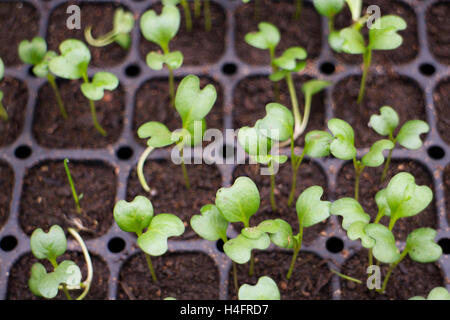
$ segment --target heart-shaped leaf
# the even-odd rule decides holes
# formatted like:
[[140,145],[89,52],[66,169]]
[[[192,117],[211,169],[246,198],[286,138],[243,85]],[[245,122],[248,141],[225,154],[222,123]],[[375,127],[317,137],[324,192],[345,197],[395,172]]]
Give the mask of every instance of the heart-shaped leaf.
[[255,239],[250,239],[241,234],[237,236],[237,237],[226,242],[223,247],[225,254],[233,261],[240,264],[246,263],[250,260],[251,256],[251,251],[255,249],[263,250],[267,249],[270,245],[270,238],[266,233],[262,233],[260,237]]
[[341,30],[339,34],[339,38],[342,43],[340,48],[343,52],[351,54],[363,54],[366,49],[364,39],[362,34],[357,30],[351,27],[349,27]]
[[340,31],[332,31],[328,36],[328,42],[331,48],[336,52],[338,52],[338,53],[343,51],[343,49],[342,47],[345,41],[345,40],[341,35]]
[[338,215],[343,217],[342,226],[344,230],[348,230],[351,225],[356,222],[360,221],[366,224],[370,222],[370,216],[367,214],[359,203],[359,202],[352,198],[342,198],[335,201],[331,206],[330,211],[332,215]]
[[79,79],[87,75],[87,68],[91,59],[91,55],[89,49],[82,41],[74,39],[69,39],[62,42],[59,47],[61,55],[57,56],[50,60],[49,64],[49,68],[52,73],[62,78],[72,80]]
[[366,248],[372,248],[375,244],[375,240],[366,234],[365,229],[367,225],[367,223],[363,221],[356,221],[349,226],[347,231],[347,235],[349,239],[355,241],[353,240],[361,239],[362,246]]
[[221,188],[217,191],[215,203],[218,208],[226,220],[232,223],[239,222],[243,222],[245,227],[249,226],[249,218],[258,211],[260,204],[260,197],[258,189],[254,182],[249,177],[238,177],[232,186],[227,188]]
[[38,77],[47,77],[49,73],[49,63],[53,58],[57,56],[57,53],[53,51],[48,51],[45,55],[41,62],[37,64],[33,67],[33,73]]
[[417,262],[424,263],[428,263],[437,261],[442,255],[442,250],[441,246],[437,244],[434,240],[437,234],[436,230],[429,228],[420,228],[416,229],[409,234],[406,241],[406,249],[411,259]]
[[35,263],[32,267],[31,272],[31,276],[28,283],[31,290],[36,296],[44,297],[49,299],[54,298],[57,294],[59,285],[64,284],[70,286],[80,285],[81,280],[81,272],[78,266],[73,261],[65,260],[55,268],[54,272],[47,273],[44,266],[39,263]]
[[390,216],[391,214],[390,208],[388,202],[387,203],[387,198],[386,189],[383,189],[378,192],[377,193],[375,197],[375,201],[377,205],[379,212],[382,216]]
[[51,261],[55,261],[57,257],[65,253],[67,246],[67,240],[64,232],[62,228],[58,225],[54,225],[50,228],[48,233],[46,233],[40,228],[36,229],[32,234],[30,240],[31,251],[36,258],[41,259],[47,259]]
[[362,0],[346,0],[347,4],[348,5],[351,12],[352,18],[353,21],[357,21],[360,18],[362,10]]
[[132,41],[130,34],[120,33],[122,34],[118,34],[114,37],[114,41],[122,47],[123,49],[127,50],[130,48],[131,44],[131,39]]
[[160,148],[173,144],[174,142],[172,139],[172,132],[163,124],[159,122],[152,121],[142,124],[138,129],[137,133],[140,139],[145,139],[149,138],[146,145],[156,148]]
[[277,155],[267,154],[269,155],[265,155],[251,156],[253,160],[260,164],[267,165],[271,162],[274,163],[284,164],[288,159],[288,157],[284,155]]
[[363,156],[362,161],[362,162],[365,166],[372,167],[377,167],[383,164],[385,160],[383,153],[385,150],[389,150],[393,149],[395,145],[392,141],[385,139],[381,139],[383,140],[376,141],[372,146],[367,154]]
[[280,40],[280,33],[277,27],[270,23],[262,22],[258,24],[259,31],[246,34],[245,41],[250,45],[259,49],[263,49],[264,50],[269,49],[274,50],[278,44]]
[[420,296],[416,296],[409,299],[410,300],[450,300],[450,292],[444,287],[436,287],[431,290],[426,299],[424,297]]
[[324,192],[322,187],[318,186],[312,186],[303,191],[297,200],[296,205],[296,209],[298,218],[301,225],[305,227],[309,227],[321,222],[326,219],[330,216],[330,211],[331,203],[328,201],[322,201],[320,200]]
[[328,121],[328,128],[332,133],[334,137],[333,141],[331,142],[330,149],[331,153],[337,158],[343,160],[350,160],[356,157],[356,149],[354,145],[354,132],[352,127],[346,122],[340,119],[335,118]]
[[229,223],[222,215],[215,205],[210,204],[203,206],[200,210],[202,215],[195,215],[191,218],[190,223],[193,230],[204,239],[211,241],[215,241],[221,239],[225,242],[227,241],[227,234],[226,234]]
[[311,99],[313,95],[314,95],[326,88],[330,86],[332,83],[328,81],[318,80],[314,79],[306,82],[302,85],[302,91],[306,99]]
[[289,139],[293,134],[294,122],[294,118],[291,111],[284,106],[278,103],[270,103],[266,105],[266,116],[262,119],[257,122],[257,126],[259,131],[264,135],[272,140],[279,141],[285,141]]
[[176,215],[164,213],[157,215],[152,219],[147,231],[138,237],[137,242],[138,246],[146,253],[152,256],[158,256],[163,255],[167,251],[168,247],[167,241],[169,237],[180,236],[184,233],[185,228],[183,223]]
[[154,214],[154,210],[152,204],[150,200],[143,196],[137,196],[130,202],[123,200],[118,201],[115,205],[113,211],[114,218],[120,229],[126,232],[140,233],[149,226]]
[[406,29],[407,25],[404,19],[398,16],[392,15],[387,15],[379,18],[379,28],[371,28],[369,31],[369,46],[374,50],[390,50],[398,48],[403,42],[403,38],[396,32]]
[[104,90],[109,90],[111,91],[117,88],[119,81],[117,77],[113,74],[109,72],[98,72],[93,76],[92,82],[88,83],[83,83],[81,86],[81,91],[88,99],[96,101],[102,99],[104,95]]
[[400,130],[396,138],[399,144],[408,149],[414,150],[418,149],[422,146],[422,142],[419,135],[429,132],[430,127],[426,122],[419,120],[412,120],[405,123]]
[[149,10],[144,13],[141,18],[140,23],[140,28],[143,35],[147,40],[155,43],[159,45],[163,50],[168,51],[168,46],[171,39],[175,36],[179,29],[180,21],[180,13],[176,6],[167,5],[163,6],[161,14],[159,15],[153,10]]
[[261,133],[256,127],[243,127],[239,129],[238,134],[238,141],[247,154],[254,156],[260,156],[267,155],[270,153],[272,145],[272,141]]
[[386,226],[379,224],[368,224],[364,230],[368,236],[374,239],[375,243],[372,248],[373,256],[378,260],[384,263],[393,263],[399,260],[400,254],[398,249],[395,244],[395,240],[394,236],[390,230]]
[[375,132],[383,136],[393,136],[394,131],[398,127],[399,123],[399,117],[397,113],[394,109],[389,106],[384,106],[380,108],[380,115],[372,115],[369,122],[369,126],[373,128]]
[[283,79],[285,79],[286,75],[287,75],[291,72],[281,69],[277,70],[279,71],[273,72],[273,73],[269,75],[269,79],[274,82],[277,82]]
[[177,69],[182,66],[183,60],[183,54],[179,51],[174,51],[166,54],[162,54],[157,52],[150,52],[146,58],[146,62],[149,67],[154,70],[161,70],[164,64],[168,65],[172,69]]
[[314,130],[308,133],[305,137],[305,145],[304,150],[306,154],[310,157],[314,158],[318,158],[325,157],[330,155],[330,145],[333,138],[331,134],[325,131]]
[[239,289],[238,296],[239,300],[280,300],[280,293],[276,284],[271,278],[266,276],[261,276],[258,280],[257,284],[253,286],[246,284],[242,285]]
[[35,37],[30,41],[26,40],[22,40],[19,44],[18,51],[19,56],[22,61],[27,64],[36,65],[42,61],[47,51],[47,45],[45,41],[42,37]]
[[113,28],[116,33],[121,34],[125,34],[130,33],[134,26],[134,18],[132,13],[131,12],[127,12],[122,8],[118,8],[115,12],[113,20]]
[[293,248],[295,240],[293,234],[292,227],[285,221],[281,219],[275,219],[273,220],[266,220],[260,223],[257,228],[260,230],[269,234],[271,242],[280,248],[291,249]]
[[342,10],[345,3],[344,0],[314,0],[313,3],[315,7],[316,10],[322,15],[327,17],[328,18],[332,18],[338,13]]
[[307,55],[306,50],[301,47],[291,47],[284,51],[282,55],[278,58],[274,59],[274,64],[280,68],[289,71],[296,72],[304,68],[306,62],[302,61],[306,59]]

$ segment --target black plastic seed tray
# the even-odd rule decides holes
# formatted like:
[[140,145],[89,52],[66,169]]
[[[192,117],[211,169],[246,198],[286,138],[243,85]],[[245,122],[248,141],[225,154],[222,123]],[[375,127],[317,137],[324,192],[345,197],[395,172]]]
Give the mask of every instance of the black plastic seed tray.
[[[30,251],[28,238],[19,225],[19,207],[24,175],[27,169],[44,160],[61,160],[66,157],[75,160],[98,160],[113,165],[118,176],[116,200],[125,199],[128,176],[135,167],[143,147],[135,140],[132,125],[135,93],[144,82],[152,78],[167,77],[166,71],[150,71],[139,53],[140,31],[136,26],[132,32],[133,44],[127,57],[118,65],[107,69],[118,76],[125,92],[124,130],[117,142],[103,149],[48,149],[39,145],[33,136],[32,125],[35,100],[39,88],[46,81],[29,76],[28,66],[6,69],[6,75],[17,78],[26,83],[29,95],[23,131],[13,143],[0,149],[0,159],[8,163],[14,171],[14,183],[8,220],[0,230],[0,298],[5,299],[7,295],[9,270],[22,255]],[[419,83],[425,98],[427,119],[432,129],[426,138],[423,149],[413,152],[398,148],[394,152],[393,159],[411,159],[425,166],[433,178],[438,220],[438,241],[445,251],[438,263],[446,279],[447,288],[450,289],[450,230],[447,218],[444,185],[444,169],[450,162],[450,148],[440,136],[436,126],[438,117],[448,117],[450,113],[438,114],[433,102],[433,92],[438,83],[450,75],[450,68],[436,60],[429,51],[425,19],[427,9],[439,1],[403,1],[416,12],[420,49],[417,57],[409,63],[393,66],[395,73],[414,79]],[[211,0],[221,6],[226,13],[226,34],[224,55],[212,65],[183,67],[174,73],[180,77],[191,73],[210,77],[221,85],[224,98],[223,108],[224,128],[232,128],[233,94],[238,82],[248,76],[257,75],[267,76],[270,72],[270,67],[248,65],[240,60],[235,51],[235,9],[242,5],[239,0]],[[109,270],[108,299],[115,299],[117,294],[119,273],[123,262],[139,251],[134,247],[135,238],[113,225],[107,233],[100,237],[88,240],[87,244],[90,251],[104,259]],[[338,270],[344,262],[361,248],[358,242],[349,241],[333,216],[324,234],[301,250],[311,252],[328,261],[329,267]],[[321,48],[320,54],[306,71],[308,75],[336,82],[350,75],[362,73],[360,65],[345,65],[334,56],[327,44],[327,21],[322,19]],[[170,252],[202,252],[211,256],[220,272],[220,299],[228,299],[228,276],[231,266],[229,259],[217,249],[217,244],[202,240],[190,240],[186,241],[172,240],[169,244]],[[46,37],[48,19],[52,10],[66,2],[62,0],[41,1],[25,0],[39,11],[39,35]],[[330,201],[335,199],[338,172],[344,163],[333,159],[315,160],[327,176]],[[157,1],[121,0],[113,3],[120,3],[138,16]],[[232,184],[232,172],[236,165],[218,165],[224,187]],[[328,88],[325,97],[325,120],[333,118],[332,88]],[[333,276],[330,288],[333,299],[340,299],[341,279],[337,276]],[[170,159],[169,150],[158,150],[151,155],[150,159]],[[126,249],[116,253],[110,250],[112,243],[124,239]],[[134,77],[127,76],[125,70],[130,66],[142,72]],[[323,74],[324,66],[336,65],[336,72]],[[69,250],[79,250],[75,242],[70,239]],[[384,73],[383,68],[372,68],[373,72]],[[124,160],[122,155],[131,151],[131,157]],[[99,69],[90,67],[89,73],[93,74]],[[432,75],[425,73],[432,67]],[[96,0],[105,4],[112,1]],[[361,154],[368,150],[357,150]],[[290,150],[282,150],[288,155]],[[231,229],[230,236],[236,232]]]

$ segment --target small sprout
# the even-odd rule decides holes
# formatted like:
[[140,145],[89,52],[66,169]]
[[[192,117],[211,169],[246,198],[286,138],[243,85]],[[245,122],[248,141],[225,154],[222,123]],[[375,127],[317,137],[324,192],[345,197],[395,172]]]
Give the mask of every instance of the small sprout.
[[213,85],[209,84],[203,89],[200,88],[200,81],[198,77],[194,75],[187,75],[181,82],[177,90],[175,101],[175,107],[182,120],[182,129],[172,132],[162,123],[152,121],[145,123],[138,128],[138,136],[142,139],[147,139],[148,146],[139,159],[137,167],[137,174],[142,187],[145,191],[149,192],[150,188],[146,182],[143,171],[144,163],[151,152],[156,148],[164,147],[175,144],[179,150],[181,159],[181,163],[186,187],[190,189],[190,184],[183,156],[183,150],[185,146],[194,146],[201,143],[206,126],[205,118],[212,108],[217,98],[217,93]]
[[80,199],[84,196],[82,195],[84,194],[78,195],[68,166],[69,161],[66,157],[63,162],[65,170],[68,180],[72,193],[76,207],[77,213],[81,214],[82,212],[82,210],[79,201],[80,203]]
[[58,264],[57,258],[65,253],[67,248],[67,240],[62,228],[57,225],[53,225],[47,234],[40,227],[34,231],[30,239],[30,244],[33,255],[38,259],[46,259],[53,265],[53,271],[48,274],[45,268],[41,263],[35,263],[32,267],[31,272],[31,276],[28,283],[29,288],[36,296],[51,299],[57,295],[60,288],[63,290],[68,300],[73,300],[68,290],[84,288],[82,294],[75,300],[81,300],[86,296],[89,291],[92,280],[93,272],[92,263],[87,249],[83,241],[77,232],[71,228],[68,229],[82,248],[83,254],[86,261],[88,272],[88,276],[86,281],[81,284],[81,270],[72,260],[65,260]]
[[142,16],[140,22],[140,28],[143,35],[146,39],[159,45],[163,52],[150,52],[146,58],[147,65],[154,70],[160,70],[166,63],[169,73],[169,92],[171,100],[171,105],[174,106],[175,92],[173,70],[179,68],[183,62],[183,54],[179,51],[170,52],[169,45],[170,41],[175,37],[179,29],[180,21],[180,14],[175,5],[168,4],[163,6],[161,14],[159,15],[153,10],[146,11]]
[[123,200],[118,201],[114,207],[114,218],[120,229],[126,232],[131,232],[137,234],[137,244],[144,253],[146,258],[147,262],[153,281],[157,283],[157,278],[151,260],[150,256],[159,256],[164,254],[168,249],[168,237],[181,236],[184,232],[185,228],[183,222],[175,215],[167,213],[162,213],[155,216],[152,204],[146,197],[141,196],[137,196],[130,202]]
[[334,30],[334,18],[343,8],[345,4],[345,0],[314,0],[313,3],[315,7],[315,8],[319,13],[321,15],[326,17],[328,21],[329,30],[330,34],[335,31]]
[[[2,91],[0,91],[0,119],[1,119],[6,122],[8,121],[8,115],[6,110],[2,103],[3,95],[4,95]],[[2,59],[0,57],[0,81],[3,79],[4,75],[4,64]]]
[[92,26],[89,26],[86,28],[84,33],[86,41],[91,45],[95,47],[103,47],[115,42],[119,45],[124,49],[129,49],[131,44],[131,37],[130,33],[134,26],[134,18],[132,12],[127,12],[122,8],[117,8],[114,14],[113,23],[113,30],[102,36],[96,39],[92,35]]
[[92,118],[96,129],[101,135],[105,136],[108,135],[98,122],[97,117],[94,100],[99,100],[103,98],[103,89],[114,90],[118,85],[118,81],[116,76],[107,72],[98,72],[94,77],[92,82],[89,82],[88,72],[88,65],[91,59],[91,55],[87,46],[81,41],[74,39],[69,39],[62,42],[59,47],[61,55],[51,58],[48,66],[50,71],[54,74],[62,78],[72,80],[83,79],[84,82],[81,86],[81,91],[89,100]]
[[271,278],[266,276],[261,276],[258,280],[257,284],[253,286],[246,284],[242,285],[239,290],[238,297],[239,300],[280,300],[280,293],[276,283]]
[[[396,111],[392,108],[388,106],[384,106],[380,108],[380,115],[372,115],[370,119],[369,126],[373,128],[376,132],[382,136],[387,136],[395,145],[398,143],[407,149],[414,150],[418,149],[423,145],[419,135],[429,132],[429,126],[426,122],[419,120],[411,120],[406,122],[400,129],[396,137],[393,135],[399,124],[399,117]],[[381,182],[385,181],[391,160],[393,149],[391,149],[388,156],[381,178]]]
[[409,299],[410,300],[450,300],[450,292],[444,287],[437,287],[432,289],[426,298],[421,296],[416,296]]

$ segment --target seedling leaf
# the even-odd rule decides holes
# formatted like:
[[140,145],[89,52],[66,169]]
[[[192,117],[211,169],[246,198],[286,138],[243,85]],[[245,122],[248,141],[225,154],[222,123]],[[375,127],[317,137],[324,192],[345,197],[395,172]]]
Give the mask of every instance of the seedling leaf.
[[109,90],[111,91],[117,88],[119,81],[117,77],[113,74],[109,72],[99,72],[94,75],[91,83],[85,83],[81,84],[81,91],[88,99],[96,101],[102,99],[104,95],[104,90]]
[[354,145],[354,132],[352,127],[346,122],[340,119],[335,118],[328,121],[328,127],[330,131],[331,131],[334,137],[333,141],[331,142],[330,149],[331,153],[337,158],[343,160],[348,160],[353,159],[356,155],[356,149]]
[[123,200],[118,201],[115,205],[113,211],[114,218],[120,229],[126,232],[140,233],[149,226],[154,214],[154,210],[152,204],[150,200],[143,196],[137,196],[130,202]]
[[20,58],[24,63],[34,65],[40,63],[43,59],[47,51],[47,45],[45,41],[42,37],[35,37],[30,41],[26,40],[22,40],[19,44],[18,53]]
[[115,12],[113,20],[113,28],[116,33],[123,34],[128,34],[133,29],[134,25],[134,18],[132,13],[131,12],[127,12],[122,8],[118,8]]
[[274,64],[282,69],[290,71],[295,72],[299,71],[305,67],[305,62],[301,60],[305,60],[307,56],[306,50],[301,47],[291,47],[284,51],[282,55],[278,58],[274,59]]
[[38,77],[47,77],[47,76],[49,72],[49,63],[53,58],[57,56],[57,53],[53,51],[48,51],[45,55],[41,62],[37,64],[33,67],[33,73]]
[[370,222],[370,216],[367,214],[359,203],[359,202],[352,198],[342,198],[332,203],[330,211],[332,215],[339,215],[343,217],[342,226],[344,230],[349,230],[350,226],[355,222],[360,221],[366,224]]
[[2,59],[0,57],[0,80],[2,80],[4,76],[4,71],[5,69],[4,64]]
[[379,224],[369,224],[365,227],[365,231],[367,235],[375,240],[375,243],[372,249],[373,254],[376,259],[384,263],[393,263],[400,259],[400,254],[398,249],[395,244],[395,240],[394,236],[390,230],[386,226]]
[[242,285],[239,290],[238,294],[239,300],[280,300],[280,293],[276,284],[271,278],[266,276],[261,276],[258,280],[257,284],[253,286],[246,284]]
[[380,108],[380,115],[372,115],[370,119],[369,124],[374,130],[374,131],[383,136],[392,136],[395,130],[399,124],[399,117],[397,113],[394,109],[389,106],[384,106]]
[[241,127],[238,132],[238,140],[239,144],[243,147],[247,154],[254,156],[261,156],[266,155],[270,152],[272,145],[272,141],[261,133],[257,128],[253,127]]
[[253,249],[266,250],[270,245],[270,238],[266,233],[262,233],[259,238],[253,239],[248,238],[241,234],[235,238],[228,241],[224,244],[224,251],[227,256],[232,260],[237,263],[241,264],[245,263],[249,261],[251,257],[251,252]]
[[174,51],[166,54],[162,54],[157,52],[150,52],[146,58],[146,62],[149,67],[154,70],[161,70],[166,63],[171,69],[177,69],[182,66],[183,60],[183,54],[179,51]]
[[302,92],[304,93],[305,97],[307,96],[311,97],[317,93],[330,86],[332,83],[328,81],[318,80],[314,79],[306,82],[302,85]]
[[358,31],[352,27],[348,27],[341,30],[338,37],[342,40],[341,50],[347,53],[352,54],[363,54],[366,49],[364,39],[362,34]]
[[211,241],[215,241],[221,239],[226,243],[227,237],[226,233],[228,226],[228,222],[222,215],[215,205],[210,204],[203,206],[200,210],[202,215],[194,215],[190,221],[192,229],[199,235],[204,239]]
[[46,233],[40,228],[36,229],[32,234],[30,240],[31,251],[36,258],[41,259],[47,259],[51,261],[55,261],[57,257],[65,253],[67,246],[67,242],[65,234],[62,228],[58,225],[54,225],[50,228],[48,233]]
[[331,203],[328,201],[324,201],[320,200],[323,194],[323,188],[319,186],[313,186],[306,189],[298,198],[296,204],[296,209],[299,221],[305,227],[309,227],[321,222],[326,219],[330,216],[330,211]]
[[372,248],[375,244],[375,240],[366,234],[365,229],[367,225],[367,223],[363,221],[357,221],[353,223],[348,227],[347,234],[350,240],[354,240],[361,239],[362,246],[366,248]]
[[142,16],[140,21],[140,25],[141,31],[143,35],[146,39],[155,43],[165,50],[167,48],[170,41],[176,34],[178,32],[180,23],[180,13],[176,6],[166,5],[164,6],[160,15],[159,15],[153,10],[146,11]]
[[379,212],[383,214],[383,216],[390,216],[391,214],[390,208],[388,202],[387,203],[387,198],[386,189],[383,189],[378,192],[377,193],[375,197],[375,201],[378,207],[379,211]]
[[371,28],[369,31],[369,46],[374,50],[390,50],[398,48],[402,44],[403,38],[396,32],[406,29],[407,25],[404,19],[398,16],[392,15],[387,15],[380,18],[379,19],[380,28]]
[[281,219],[277,219],[273,220],[266,220],[260,223],[256,229],[269,233],[270,238],[272,243],[279,247],[289,249],[293,249],[294,241],[292,227],[285,221]]
[[266,22],[262,22],[258,24],[259,31],[246,34],[245,41],[250,45],[259,49],[265,50],[268,49],[274,49],[278,44],[280,40],[280,35],[279,31],[275,25]]
[[347,3],[351,12],[352,18],[353,21],[357,21],[360,18],[362,9],[362,0],[346,0]]
[[64,79],[75,80],[81,78],[87,74],[87,68],[91,58],[90,52],[87,46],[82,41],[74,39],[69,39],[62,42],[59,47],[61,55],[57,56],[50,60],[49,64],[49,68],[52,73]]
[[317,11],[322,15],[328,17],[326,18],[331,18],[333,17],[342,10],[345,3],[344,0],[314,0],[314,5]]
[[444,287],[437,287],[433,289],[432,289],[428,295],[426,299],[424,297],[420,296],[416,296],[409,299],[410,300],[450,300],[450,292]]
[[270,103],[266,105],[266,116],[262,119],[257,121],[257,127],[262,134],[266,136],[272,140],[279,141],[285,141],[289,139],[292,135],[294,126],[294,118],[291,111],[284,106],[278,103]]
[[392,141],[385,139],[381,139],[383,140],[376,141],[372,146],[367,154],[363,156],[362,161],[362,162],[365,166],[372,167],[377,167],[384,163],[385,159],[383,153],[383,151],[393,149],[395,145]]
[[140,139],[145,139],[149,138],[146,145],[156,148],[164,147],[173,144],[174,142],[172,139],[172,132],[163,124],[159,122],[152,121],[142,124],[138,129],[137,133]]
[[419,228],[410,233],[407,238],[406,243],[407,250],[409,255],[411,259],[417,262],[424,263],[428,263],[436,261],[441,257],[442,253],[442,249],[439,245],[434,242],[437,233],[434,229],[428,228]]
[[405,123],[400,130],[397,136],[397,140],[399,144],[408,149],[414,150],[418,149],[422,146],[422,142],[419,135],[429,132],[429,126],[426,122],[419,120],[412,120]]
[[307,155],[313,158],[318,158],[325,157],[330,155],[330,144],[333,139],[332,135],[325,131],[321,131],[315,130],[308,133],[305,137],[305,145],[304,150]]

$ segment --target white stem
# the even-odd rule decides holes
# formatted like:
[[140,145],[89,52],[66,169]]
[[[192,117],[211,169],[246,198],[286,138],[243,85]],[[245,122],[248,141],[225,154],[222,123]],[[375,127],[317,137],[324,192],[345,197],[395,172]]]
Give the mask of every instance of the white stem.
[[72,228],[68,228],[69,233],[71,233],[71,234],[79,244],[83,253],[84,257],[87,267],[87,278],[85,282],[84,281],[85,287],[85,288],[81,295],[75,300],[82,300],[88,293],[89,292],[93,277],[93,267],[89,252],[83,240],[76,230]]

